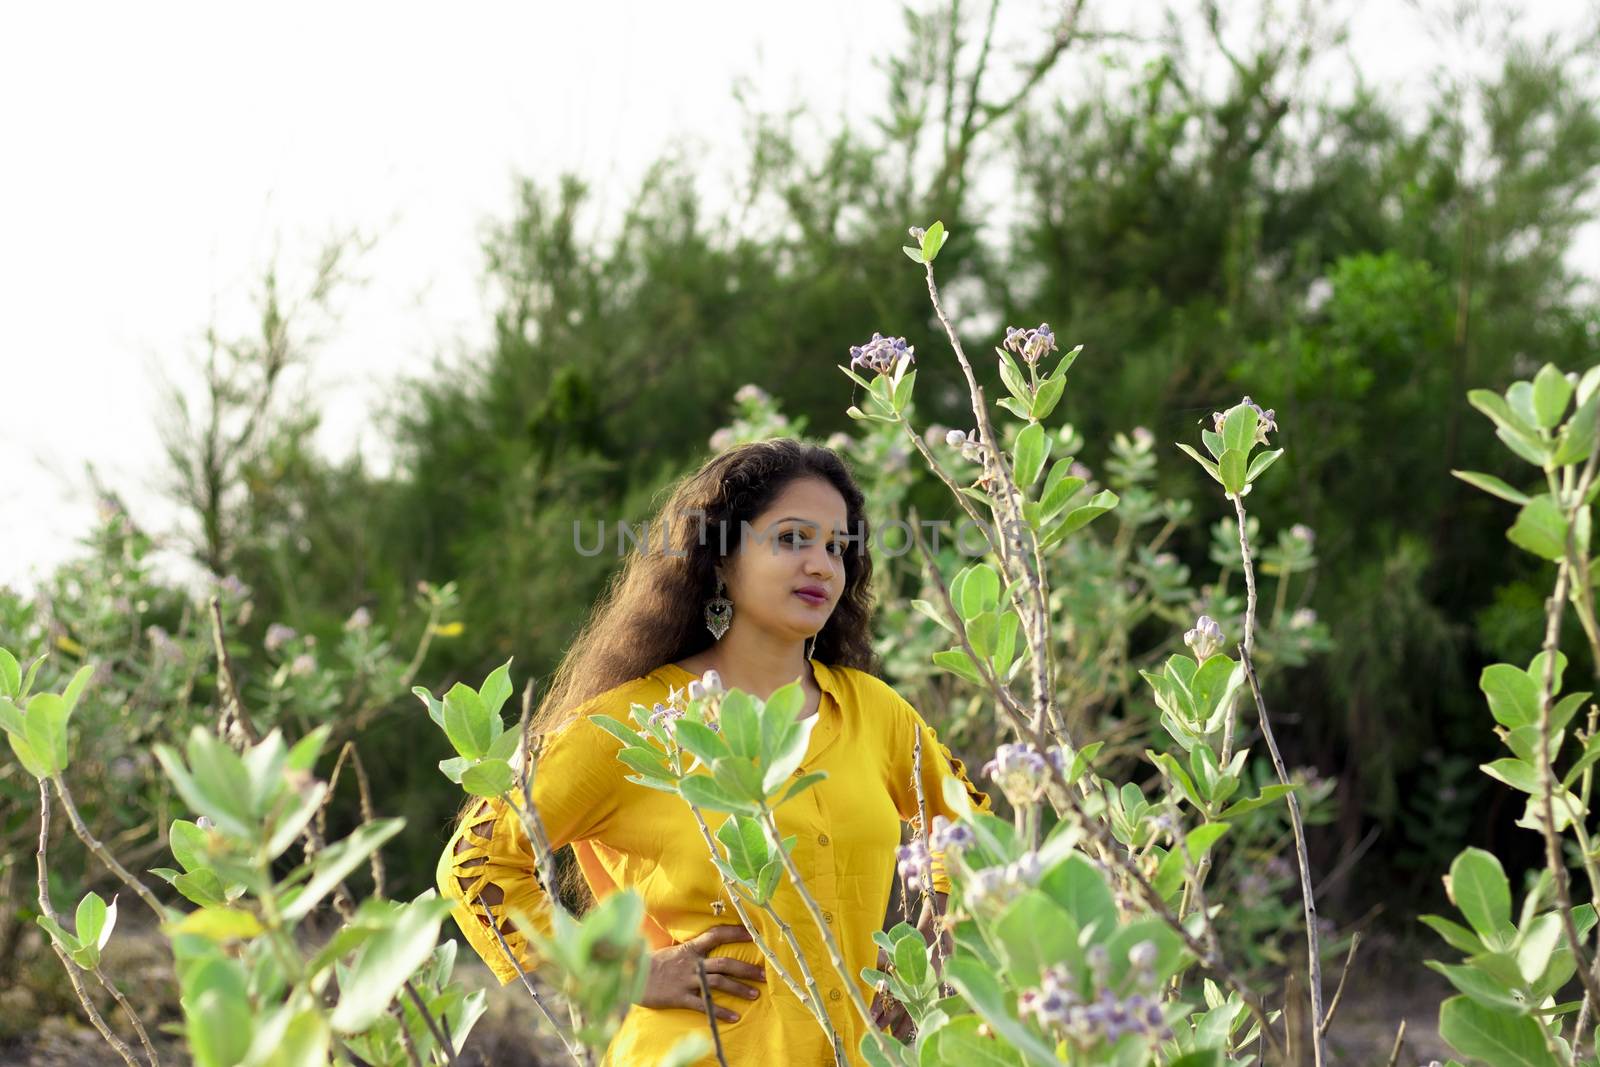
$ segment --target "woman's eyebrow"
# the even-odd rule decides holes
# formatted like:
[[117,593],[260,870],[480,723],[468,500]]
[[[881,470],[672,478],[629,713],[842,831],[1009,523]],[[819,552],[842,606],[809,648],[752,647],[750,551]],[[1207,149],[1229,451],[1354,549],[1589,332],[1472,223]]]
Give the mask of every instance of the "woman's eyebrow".
[[[778,523],[789,521],[797,521],[805,524],[810,527],[819,528],[821,524],[813,520],[797,516],[786,516],[775,521]],[[843,527],[833,529],[832,533],[840,533],[844,532]]]

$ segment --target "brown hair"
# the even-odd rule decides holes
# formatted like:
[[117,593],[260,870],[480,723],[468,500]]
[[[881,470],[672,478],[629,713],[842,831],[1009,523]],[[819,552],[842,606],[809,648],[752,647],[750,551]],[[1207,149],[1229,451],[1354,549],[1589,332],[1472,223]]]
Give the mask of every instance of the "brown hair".
[[[670,663],[693,656],[715,643],[704,621],[703,606],[715,594],[717,564],[739,552],[744,532],[787,486],[804,477],[822,478],[838,490],[846,503],[845,586],[833,611],[815,640],[811,656],[824,663],[878,674],[880,665],[871,643],[871,580],[870,531],[864,512],[864,498],[845,462],[832,449],[788,438],[774,438],[729,447],[663,491],[668,497],[646,527],[647,535],[607,585],[555,671],[548,688],[531,719],[532,734],[551,734],[572,720],[584,702]],[[587,888],[566,847],[558,852],[561,888],[584,905],[590,901]],[[463,812],[481,804],[473,800]]]

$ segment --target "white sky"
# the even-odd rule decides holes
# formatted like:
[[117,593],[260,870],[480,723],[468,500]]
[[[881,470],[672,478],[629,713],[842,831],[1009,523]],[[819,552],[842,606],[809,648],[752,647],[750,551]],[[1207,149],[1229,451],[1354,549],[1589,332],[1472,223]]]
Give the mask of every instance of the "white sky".
[[[490,322],[480,285],[482,224],[509,216],[514,176],[580,171],[594,184],[602,211],[616,211],[647,163],[665,146],[693,136],[712,166],[742,162],[741,121],[730,91],[736,76],[752,75],[767,106],[805,98],[821,116],[860,115],[880,104],[882,78],[869,59],[904,41],[898,5],[880,0],[810,0],[805,4],[713,3],[584,3],[434,5],[351,3],[11,4],[0,10],[0,86],[8,164],[0,173],[0,583],[32,586],[31,575],[70,555],[93,515],[84,464],[91,462],[148,529],[163,530],[173,516],[156,489],[163,467],[156,424],[159,379],[190,380],[203,328],[214,320],[226,336],[248,333],[251,292],[275,249],[291,283],[327,233],[355,225],[379,237],[358,265],[366,284],[345,294],[337,327],[320,351],[315,380],[326,414],[322,444],[333,453],[382,451],[366,416],[397,372],[421,372],[438,356],[474,348]],[[1420,17],[1384,0],[1361,8],[1353,46],[1370,78],[1409,96],[1433,60],[1419,56]],[[1572,20],[1577,5],[1551,0],[1532,8],[1543,26]],[[1009,4],[1001,29],[1037,27],[1027,2]]]

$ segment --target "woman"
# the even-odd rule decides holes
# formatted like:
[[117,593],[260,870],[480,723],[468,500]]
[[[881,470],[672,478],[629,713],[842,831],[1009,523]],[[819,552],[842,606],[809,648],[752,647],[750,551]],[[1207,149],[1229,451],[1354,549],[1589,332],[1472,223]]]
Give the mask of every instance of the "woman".
[[[763,957],[736,915],[689,808],[678,797],[626,781],[631,771],[614,757],[621,744],[587,718],[599,711],[626,721],[630,705],[666,703],[709,669],[726,685],[762,697],[798,679],[807,694],[801,717],[818,716],[797,776],[823,770],[829,776],[776,810],[781,832],[798,836],[794,860],[841,946],[846,974],[831,967],[822,937],[796,890],[784,881],[773,904],[797,935],[852,1064],[866,1030],[843,983],[853,981],[871,999],[859,971],[878,962],[872,935],[885,920],[903,821],[919,818],[914,755],[921,734],[922,785],[929,816],[950,815],[942,783],[953,775],[980,809],[990,804],[912,707],[877,676],[869,637],[871,563],[862,493],[832,451],[784,438],[732,447],[680,482],[571,646],[533,720],[544,741],[531,793],[554,849],[570,844],[586,889],[596,897],[626,886],[642,893],[652,954],[646,988],[606,1051],[605,1064],[654,1065],[684,1034],[708,1031],[697,965],[703,959],[728,1063],[826,1064],[834,1061],[821,1026],[784,982],[765,974]],[[549,901],[534,875],[533,856],[516,811],[494,799],[469,804],[441,858],[437,877],[464,935],[504,984],[517,977],[490,925],[495,922],[525,971],[538,966],[530,946],[506,917],[507,907],[523,911],[548,932]],[[799,973],[769,917],[751,906],[750,913],[791,974]],[[903,1033],[908,1025],[897,1005],[872,1005],[883,1024]],[[935,859],[932,884],[939,906],[949,885]],[[936,916],[924,907],[918,927],[931,939]],[[713,834],[725,816],[706,813]]]

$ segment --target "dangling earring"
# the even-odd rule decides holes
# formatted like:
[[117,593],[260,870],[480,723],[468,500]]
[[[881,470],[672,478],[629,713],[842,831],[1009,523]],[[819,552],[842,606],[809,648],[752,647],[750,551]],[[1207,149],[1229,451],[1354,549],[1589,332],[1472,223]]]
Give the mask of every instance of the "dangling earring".
[[720,640],[730,625],[733,609],[733,603],[723,595],[724,580],[718,575],[716,595],[705,603],[704,614],[706,625],[716,640]]

